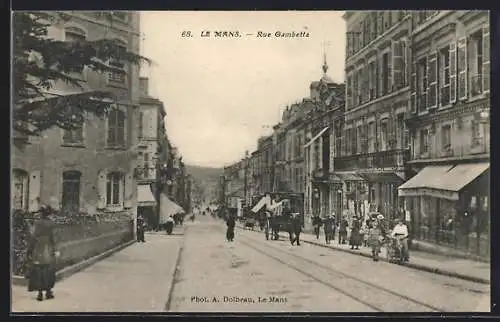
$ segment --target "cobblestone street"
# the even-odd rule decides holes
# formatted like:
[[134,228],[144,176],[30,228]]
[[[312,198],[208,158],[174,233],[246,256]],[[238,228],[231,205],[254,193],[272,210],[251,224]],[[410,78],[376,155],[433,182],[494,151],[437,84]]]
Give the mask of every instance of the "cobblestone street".
[[234,243],[226,243],[223,222],[209,221],[204,224],[192,225],[188,230],[169,311],[228,312],[248,311],[277,312],[331,311],[336,312],[402,311],[476,311],[489,310],[489,286],[420,271],[386,263],[373,263],[370,259],[342,252],[331,252],[324,248],[309,244],[291,247],[288,241],[266,241],[263,234],[237,229]]

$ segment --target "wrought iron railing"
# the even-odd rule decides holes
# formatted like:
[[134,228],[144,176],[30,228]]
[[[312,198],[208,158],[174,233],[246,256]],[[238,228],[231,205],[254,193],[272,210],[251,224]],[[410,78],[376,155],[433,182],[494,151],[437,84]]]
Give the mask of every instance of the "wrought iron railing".
[[346,170],[366,169],[375,168],[403,167],[408,160],[410,155],[409,150],[405,149],[396,149],[398,150],[382,151],[371,153],[358,154],[347,156],[342,156],[334,158],[334,168],[339,171]]

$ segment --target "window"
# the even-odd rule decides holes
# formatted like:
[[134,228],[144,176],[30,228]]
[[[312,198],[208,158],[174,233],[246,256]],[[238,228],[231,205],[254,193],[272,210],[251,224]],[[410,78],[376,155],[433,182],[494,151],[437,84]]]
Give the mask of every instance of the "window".
[[451,125],[444,125],[441,129],[441,136],[442,150],[448,152],[446,151],[451,151]]
[[61,200],[62,202],[62,207],[63,211],[74,212],[78,212],[80,208],[80,187],[81,173],[78,171],[65,171],[63,173],[62,196]]
[[439,76],[440,98],[440,105],[445,106],[449,105],[450,101],[450,50],[449,46],[448,46],[439,51],[439,56],[438,60],[439,70]]
[[110,112],[108,118],[108,136],[107,140],[108,146],[113,147],[123,147],[125,144],[125,112],[115,109]]
[[428,130],[426,129],[424,129],[420,131],[420,153],[427,153],[429,150],[428,140],[429,140]]
[[375,123],[376,122],[370,122],[368,126],[368,131],[369,131],[367,140],[368,142],[368,152],[370,153],[375,152],[375,141],[376,135],[375,130],[376,132]]
[[337,121],[335,125],[335,152],[337,156],[343,155],[342,154],[342,128],[341,123]]
[[144,132],[143,134],[144,127],[143,129],[144,125],[143,123],[144,121],[144,114],[145,113],[141,112],[139,114],[139,138],[143,138],[144,136]]
[[361,154],[363,151],[363,135],[362,130],[363,132],[362,126],[358,126],[356,129],[357,134],[356,135],[356,140],[357,152],[358,150]]
[[382,95],[386,95],[389,91],[389,76],[391,72],[390,70],[389,63],[389,53],[384,53],[382,57]]
[[351,149],[352,147],[351,153],[353,154],[357,154],[358,151],[357,130],[356,128],[352,128],[351,131]]
[[359,74],[357,70],[356,69],[353,73],[352,94],[353,92],[353,106],[357,106],[359,103],[359,97],[358,80],[358,76]]
[[[66,42],[77,43],[84,42],[86,39],[86,32],[83,30],[79,28],[75,27],[68,27],[66,28],[65,29],[65,40]],[[71,73],[74,77],[84,78],[83,77],[83,70],[79,72]]]
[[427,85],[428,87],[427,80],[427,58],[423,58],[418,61],[417,68],[417,102],[419,112],[426,111],[427,109]]
[[363,101],[365,102],[369,100],[370,98],[370,89],[369,91],[370,85],[370,66],[368,65],[364,65],[366,66],[362,69],[363,73],[363,82],[362,93]]
[[381,122],[380,127],[381,131],[380,136],[380,151],[384,151],[387,149],[388,137],[388,121],[386,120],[382,121]]
[[398,136],[399,146],[402,148],[406,147],[407,145],[405,133],[405,127],[404,116],[403,114],[399,114],[398,116],[397,114],[397,126]]
[[472,120],[471,125],[471,140],[472,138],[471,145],[474,147],[480,145],[482,140],[481,125],[481,123],[475,120]]
[[106,204],[109,206],[120,206],[123,200],[122,196],[123,194],[124,178],[122,174],[118,172],[112,172],[107,175],[106,188]]
[[375,99],[376,95],[375,96],[376,88],[376,81],[377,83],[376,74],[376,68],[375,61],[373,61],[369,63],[369,77],[368,75],[369,81],[369,99],[371,100]]
[[22,170],[18,169],[13,169],[12,186],[12,196],[11,201],[12,205],[12,209],[19,210],[28,210],[28,173]]
[[82,144],[83,142],[83,125],[80,125],[80,127],[74,129],[68,130],[64,130],[63,137],[63,143],[66,144]]
[[348,74],[347,79],[346,93],[347,99],[346,104],[348,109],[352,106],[353,102],[352,101],[352,76]]
[[[125,64],[122,62],[118,60],[114,59],[110,59],[109,63],[110,67],[114,68],[117,72],[109,72],[108,75],[108,81],[112,83],[124,84],[125,82],[125,69],[124,71]],[[122,54],[127,51],[126,45],[122,42],[121,41],[119,45],[118,43],[118,51]]]
[[482,78],[483,56],[483,41],[482,30],[475,33],[470,36],[470,40],[468,42],[468,49],[469,59],[468,63],[469,73],[469,84],[470,92],[471,96],[475,96],[479,95],[483,93]]

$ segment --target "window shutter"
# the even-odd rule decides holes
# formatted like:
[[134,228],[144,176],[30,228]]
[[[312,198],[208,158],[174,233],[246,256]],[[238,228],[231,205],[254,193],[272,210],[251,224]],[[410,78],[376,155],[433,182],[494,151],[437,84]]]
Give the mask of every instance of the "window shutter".
[[388,92],[391,92],[393,89],[393,82],[392,71],[393,67],[392,63],[392,59],[393,53],[392,55],[392,50],[390,50],[387,52],[388,56],[388,60],[387,71],[385,71],[389,74],[387,74]]
[[107,174],[105,170],[101,170],[98,174],[97,179],[97,195],[98,193],[97,208],[100,209],[104,209],[106,206],[106,180],[106,176]]
[[437,52],[436,52],[429,55],[428,64],[428,95],[427,104],[428,108],[437,108],[437,77],[438,73],[437,66]]
[[40,209],[40,205],[41,183],[41,171],[39,170],[34,170],[36,171],[32,171],[29,175],[29,181],[28,186],[29,184],[28,203],[28,209],[30,212],[34,212]]
[[457,59],[458,85],[458,99],[462,100],[467,98],[467,51],[466,44],[467,46],[466,37],[458,38]]
[[417,102],[416,98],[417,82],[417,66],[416,61],[412,61],[411,75],[410,84],[411,90],[411,94],[410,105],[411,113],[414,114],[417,112]]
[[408,128],[405,127],[403,131],[403,138],[404,142],[402,143],[403,145],[403,149],[411,148],[410,147],[410,134]]
[[134,198],[134,181],[132,172],[125,175],[124,186],[124,208],[132,208],[132,202]]
[[452,103],[456,102],[457,98],[457,47],[455,43],[450,43],[449,48],[450,80],[450,102]]
[[393,68],[392,72],[393,76],[394,89],[400,89],[402,86],[402,80],[403,66],[402,61],[403,63],[402,42],[400,41],[393,41],[392,44],[393,52],[392,61]]
[[490,93],[490,36],[489,25],[484,26],[482,31],[483,41],[482,55],[483,55],[482,77],[483,85],[483,93]]
[[418,132],[414,132],[414,147],[413,154],[416,158],[422,151],[421,150],[420,142],[421,144],[421,138],[422,132],[420,131]]
[[387,72],[383,70],[383,55],[381,55],[383,54],[379,55],[377,62],[378,70],[378,95],[379,97],[383,95],[383,73]]

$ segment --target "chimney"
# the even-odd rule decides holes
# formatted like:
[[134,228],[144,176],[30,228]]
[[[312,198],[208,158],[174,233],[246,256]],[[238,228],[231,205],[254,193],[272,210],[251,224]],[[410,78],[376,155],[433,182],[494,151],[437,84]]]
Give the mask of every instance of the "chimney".
[[140,85],[139,83],[140,95],[141,97],[145,97],[148,96],[148,82],[149,82],[148,78],[144,77],[140,77]]

